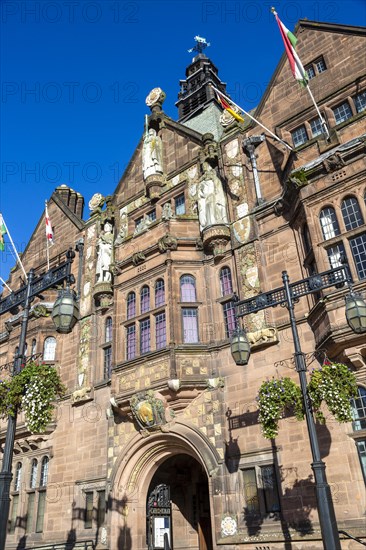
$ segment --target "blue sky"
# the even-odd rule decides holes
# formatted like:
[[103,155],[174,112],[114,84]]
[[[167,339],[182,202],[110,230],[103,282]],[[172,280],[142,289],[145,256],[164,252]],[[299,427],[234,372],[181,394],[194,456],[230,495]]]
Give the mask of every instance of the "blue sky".
[[[58,0],[18,1],[2,0],[1,7],[1,183],[0,208],[18,250],[23,251],[44,209],[44,202],[58,185],[65,183],[84,195],[86,203],[85,216],[89,214],[87,203],[96,191],[106,195],[113,192],[143,132],[144,117],[149,111],[145,104],[146,95],[153,87],[160,86],[168,94],[163,108],[171,118],[178,119],[175,104],[179,90],[179,80],[185,78],[185,69],[193,57],[187,50],[194,45],[193,37],[197,34],[206,38],[212,45],[206,52],[219,69],[219,74],[232,98],[246,109],[253,108],[259,101],[283,52],[283,45],[273,16],[270,12],[271,2],[254,0],[250,1],[141,0],[137,1],[99,0]],[[274,3],[280,18],[292,30],[299,18],[355,25],[366,25],[366,0],[310,1],[279,1]],[[14,262],[7,245],[5,253],[1,253],[0,274],[5,280]]]

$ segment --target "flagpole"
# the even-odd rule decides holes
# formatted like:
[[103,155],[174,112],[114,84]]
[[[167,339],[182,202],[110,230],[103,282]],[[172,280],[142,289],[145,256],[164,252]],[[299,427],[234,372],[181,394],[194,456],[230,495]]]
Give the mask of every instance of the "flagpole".
[[2,218],[2,222],[4,226],[10,242],[12,246],[17,260],[25,276],[25,279],[27,282],[28,278],[26,272],[18,254],[11,236],[6,224],[3,216],[1,216]]
[[[286,54],[290,62],[291,68],[293,75],[298,81],[298,82],[302,82],[303,85],[307,90],[315,108],[321,122],[322,129],[326,136],[326,138],[329,142],[330,138],[329,131],[326,123],[320,112],[319,108],[311,91],[308,81],[309,79],[306,71],[303,66],[301,61],[295,50],[297,39],[284,25],[280,20],[276,11],[274,7],[272,7],[271,10],[278,24],[283,41],[284,41]],[[296,75],[296,68],[295,71],[291,64],[289,49],[288,48],[292,49],[292,54],[293,60],[299,73],[303,80],[300,80]],[[287,32],[287,41],[284,33],[285,29]]]
[[47,205],[47,200],[45,200],[45,215],[46,221],[46,247],[47,265],[47,270],[51,269],[50,268],[49,253],[49,241],[47,233],[47,220],[48,216]]
[[0,277],[0,280],[3,285],[12,293],[13,292],[11,288],[9,287],[2,277]]
[[238,109],[246,115],[257,124],[260,126],[267,132],[275,139],[281,143],[287,148],[291,151],[293,151],[293,148],[283,141],[266,127],[251,115],[235,103],[232,99],[228,97],[211,84],[211,87],[220,95],[230,103],[231,103]]
[[308,84],[305,86],[308,91],[308,92],[316,110],[321,122],[321,124],[326,135],[326,139],[330,141],[330,137],[328,128],[326,123],[321,114],[317,104],[312,93],[309,85]]

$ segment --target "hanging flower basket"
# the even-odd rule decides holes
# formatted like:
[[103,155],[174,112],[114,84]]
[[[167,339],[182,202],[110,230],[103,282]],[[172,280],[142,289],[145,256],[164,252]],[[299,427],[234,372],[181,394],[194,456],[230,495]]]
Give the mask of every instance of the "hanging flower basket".
[[314,413],[319,422],[325,423],[325,418],[320,408],[323,401],[326,403],[329,410],[338,422],[348,422],[353,420],[352,413],[352,409],[350,401],[352,397],[356,397],[358,393],[356,378],[354,374],[346,365],[338,363],[327,363],[316,369],[311,372],[310,381],[308,385],[308,394],[311,400]]
[[[319,422],[324,423],[326,418],[320,408],[324,400],[329,410],[338,422],[348,422],[353,420],[350,398],[357,396],[358,390],[355,376],[346,365],[338,363],[331,363],[327,361],[322,366],[312,371],[307,389],[313,411],[315,416]],[[259,421],[262,426],[262,431],[265,438],[270,439],[275,438],[278,434],[278,422],[285,412],[292,409],[297,420],[304,420],[304,410],[301,389],[291,378],[274,379],[263,382],[259,390],[257,399],[259,411]]]
[[257,399],[259,411],[259,421],[262,426],[262,431],[265,438],[270,439],[275,438],[278,433],[278,421],[284,414],[286,410],[293,410],[297,419],[302,420],[304,416],[301,391],[299,386],[290,378],[284,376],[284,378],[268,380],[261,385]]
[[52,419],[52,414],[55,408],[53,402],[56,397],[61,397],[65,394],[66,388],[62,383],[59,375],[56,369],[51,366],[30,361],[26,365],[18,374],[10,379],[0,382],[0,416],[5,417],[10,414],[14,416],[17,410],[22,410],[25,415],[26,424],[31,433],[40,433],[44,432],[47,426]]

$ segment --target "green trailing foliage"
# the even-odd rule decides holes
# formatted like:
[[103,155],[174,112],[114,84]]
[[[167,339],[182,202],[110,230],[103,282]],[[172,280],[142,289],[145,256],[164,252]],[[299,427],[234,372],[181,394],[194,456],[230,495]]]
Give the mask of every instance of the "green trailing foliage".
[[[326,363],[317,369],[312,370],[308,387],[308,396],[315,416],[319,422],[324,423],[325,418],[321,408],[323,402],[325,402],[329,410],[338,422],[348,422],[353,420],[350,398],[357,396],[357,384],[355,376],[346,365],[338,363]],[[284,378],[268,380],[262,383],[257,398],[259,413],[259,419],[264,437],[268,439],[274,439],[278,434],[278,423],[286,411],[293,411],[297,420],[304,420],[304,410],[301,389],[292,379],[285,377]]]
[[346,365],[338,363],[330,363],[312,371],[308,388],[308,394],[311,400],[313,410],[315,415],[319,422],[325,423],[325,418],[320,408],[323,401],[326,403],[329,410],[338,422],[345,422],[352,421],[352,409],[350,401],[352,397],[356,397],[358,392],[356,379],[354,373],[350,371]]
[[304,415],[301,391],[298,385],[291,378],[285,377],[284,378],[268,380],[262,383],[258,395],[257,399],[259,411],[259,421],[262,426],[262,431],[265,438],[270,439],[275,438],[278,433],[278,421],[283,415],[286,409],[293,410],[297,419],[299,420],[303,419]]
[[39,364],[33,361],[29,361],[22,369],[19,374],[15,375],[9,380],[0,381],[0,416],[3,417],[10,415],[14,416],[18,410],[24,411],[26,424],[31,433],[41,433],[45,431],[47,426],[52,419],[52,415],[55,408],[53,402],[57,397],[61,397],[65,394],[66,388],[62,383],[59,375],[56,369],[52,366],[44,364]]

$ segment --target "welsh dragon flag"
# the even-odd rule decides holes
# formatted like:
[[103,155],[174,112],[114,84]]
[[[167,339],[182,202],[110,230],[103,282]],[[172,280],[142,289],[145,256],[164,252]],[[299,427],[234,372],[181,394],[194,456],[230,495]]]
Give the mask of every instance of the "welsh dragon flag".
[[285,46],[285,50],[289,61],[292,73],[295,79],[303,86],[307,86],[308,80],[308,76],[302,64],[302,63],[295,50],[297,39],[294,35],[282,22],[279,18],[276,11],[272,9],[278,24],[283,41]]

